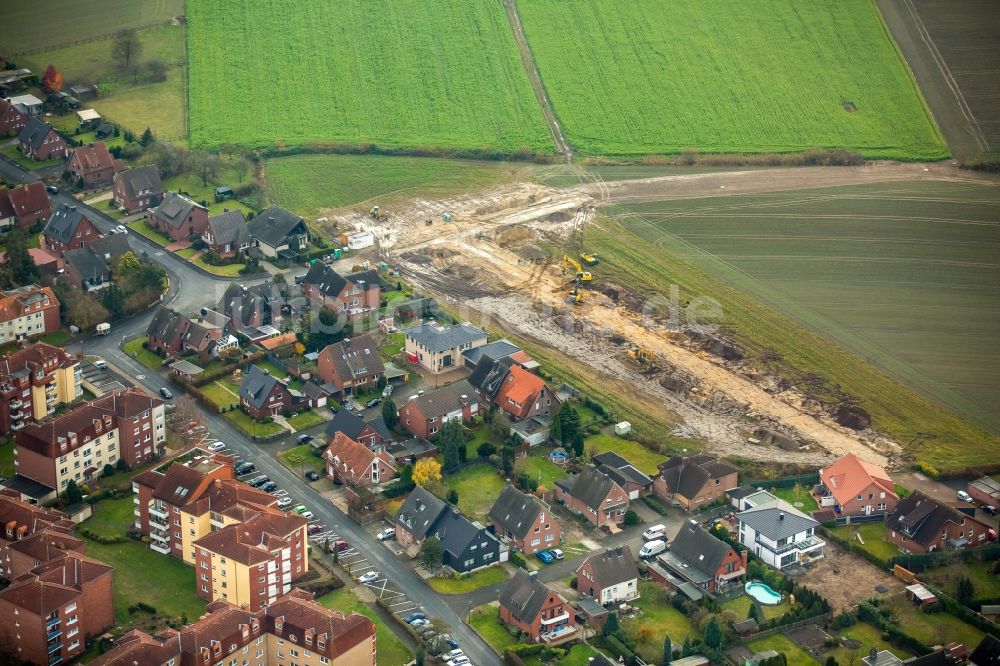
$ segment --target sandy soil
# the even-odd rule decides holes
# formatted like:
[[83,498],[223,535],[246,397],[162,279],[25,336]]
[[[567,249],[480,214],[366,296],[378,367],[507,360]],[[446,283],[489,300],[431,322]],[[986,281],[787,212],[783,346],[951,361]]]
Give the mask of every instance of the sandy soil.
[[[810,565],[800,580],[805,584],[818,592],[828,600],[836,612],[843,609],[852,607],[868,598],[890,596],[903,590],[904,585],[900,580],[860,557],[846,551],[834,544],[827,542],[824,557]],[[878,593],[875,588],[878,584],[888,589],[887,593]]]

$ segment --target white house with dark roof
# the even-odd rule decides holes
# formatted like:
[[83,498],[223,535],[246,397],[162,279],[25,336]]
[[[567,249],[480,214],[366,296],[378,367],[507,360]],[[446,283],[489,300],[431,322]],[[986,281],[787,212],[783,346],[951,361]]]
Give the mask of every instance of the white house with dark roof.
[[739,541],[764,562],[779,570],[798,563],[803,563],[822,557],[824,553],[825,541],[815,535],[815,529],[819,523],[783,500],[779,500],[751,508],[736,515],[739,531]]
[[303,218],[279,206],[273,205],[257,215],[247,225],[253,244],[265,258],[275,258],[286,252],[297,253],[303,251],[307,248],[309,240],[309,231]]
[[425,323],[406,330],[404,352],[411,362],[418,363],[432,373],[442,373],[465,365],[464,353],[469,350],[487,345],[487,333],[483,330],[466,323],[446,328],[435,323]]

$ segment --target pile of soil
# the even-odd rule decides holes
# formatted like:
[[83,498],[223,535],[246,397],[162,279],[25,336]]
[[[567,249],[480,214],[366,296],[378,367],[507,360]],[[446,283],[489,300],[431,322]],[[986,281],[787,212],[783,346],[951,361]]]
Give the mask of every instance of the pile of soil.
[[843,426],[856,430],[863,430],[871,427],[871,417],[869,413],[859,406],[851,404],[843,404],[838,407],[835,415],[838,423]]
[[520,247],[519,255],[526,260],[534,262],[539,261],[547,261],[550,256],[545,250],[535,245],[530,244],[526,244]]
[[478,272],[476,269],[470,266],[458,264],[453,264],[446,269],[447,272],[456,276],[464,280],[472,280],[477,276]]
[[763,445],[774,446],[786,450],[797,450],[800,446],[798,442],[791,438],[772,430],[762,428],[755,430],[753,437],[760,440]]

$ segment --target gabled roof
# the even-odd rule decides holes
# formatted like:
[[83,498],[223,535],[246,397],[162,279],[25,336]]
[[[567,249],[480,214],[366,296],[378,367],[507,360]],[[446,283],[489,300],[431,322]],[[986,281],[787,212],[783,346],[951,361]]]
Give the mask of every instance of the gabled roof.
[[509,370],[514,363],[509,356],[496,361],[488,355],[482,355],[468,378],[468,382],[491,401],[495,399],[503,386]]
[[879,487],[887,494],[895,498],[894,484],[884,469],[860,459],[853,453],[848,453],[826,468],[820,470],[820,480],[838,503],[842,506],[846,504],[873,484]]
[[426,393],[421,396],[414,397],[408,404],[413,403],[420,411],[424,415],[428,417],[438,417],[462,409],[462,395],[471,403],[478,403],[477,395],[471,385],[465,379]]
[[258,313],[262,314],[266,311],[277,312],[283,300],[277,286],[272,281],[248,287],[235,283],[229,285],[216,309],[232,319],[233,326],[238,331],[248,327]]
[[987,633],[980,643],[973,651],[969,657],[969,663],[975,666],[1000,666],[1000,639],[999,639]]
[[262,512],[251,517],[247,520],[210,533],[196,541],[194,545],[246,565],[254,565],[269,561],[273,550],[290,546],[290,540],[293,534],[303,528],[307,523],[307,519],[299,514],[279,512]]
[[176,192],[167,192],[158,206],[149,209],[152,215],[165,223],[170,227],[175,229],[180,227],[193,210],[198,209],[206,212],[206,208],[186,197]]
[[735,467],[713,455],[701,454],[693,456],[674,455],[668,460],[659,465],[660,475],[664,479],[668,492],[675,493],[689,499],[694,498],[708,480],[721,477],[739,471]]
[[284,384],[277,378],[260,369],[258,366],[254,365],[244,377],[240,389],[240,395],[256,408],[260,408],[262,406],[276,384]]
[[367,377],[372,375],[384,373],[385,368],[381,358],[380,349],[374,337],[369,334],[364,334],[338,342],[329,345],[319,352],[319,358],[328,362],[343,383],[358,377]]
[[286,243],[289,235],[297,231],[298,227],[302,225],[301,232],[306,230],[304,219],[289,211],[274,204],[254,217],[247,225],[251,237],[272,247],[278,247]]
[[910,539],[923,545],[931,544],[941,533],[948,522],[961,526],[967,517],[956,509],[926,495],[922,491],[916,490],[909,496],[900,500],[894,513],[889,516],[886,522],[887,527],[891,530],[902,532]]
[[473,543],[481,538],[498,543],[495,536],[482,525],[471,521],[459,512],[457,508],[452,508],[441,513],[431,530],[431,534],[439,540],[444,551],[455,557],[461,556]]
[[146,165],[117,173],[114,178],[115,186],[120,182],[124,190],[125,196],[130,199],[139,198],[144,193],[161,195],[164,191],[156,165]]
[[351,438],[356,439],[365,427],[365,422],[362,417],[347,409],[341,409],[335,413],[333,418],[329,421],[324,433],[329,439],[338,433],[342,433]]
[[31,116],[28,121],[22,129],[18,136],[18,141],[29,146],[32,150],[36,150],[43,145],[45,139],[50,133],[55,131],[52,126],[40,120],[36,116]]
[[179,313],[173,311],[166,307],[161,306],[156,312],[147,329],[147,335],[168,342],[179,339],[190,323],[188,319]]
[[601,509],[606,499],[616,487],[624,493],[615,481],[602,472],[592,466],[588,466],[578,474],[558,479],[555,484],[561,488],[586,506],[596,511]]
[[497,400],[506,399],[523,406],[532,401],[546,388],[545,381],[539,376],[529,372],[517,365],[512,365],[503,381]]
[[[706,574],[709,581],[713,578],[731,549],[729,545],[712,535],[697,524],[686,523],[681,528],[677,535],[671,543],[670,554],[683,565]],[[673,565],[668,558],[667,563]]]
[[815,528],[819,523],[797,509],[786,501],[780,500],[748,509],[735,515],[738,521],[750,527],[756,532],[774,541],[792,537],[811,528]]
[[229,244],[234,245],[249,243],[250,236],[242,210],[238,209],[224,212],[224,213],[208,218],[208,226],[211,231],[217,245]]
[[51,205],[43,182],[35,182],[4,191],[14,214],[20,216],[49,209]]
[[577,573],[585,566],[590,566],[597,584],[602,588],[617,585],[638,578],[638,569],[630,548],[627,544],[608,549],[603,552],[594,554],[588,557],[577,571]]
[[110,269],[106,261],[93,252],[89,247],[75,248],[65,251],[64,256],[65,262],[75,270],[80,276],[82,280],[91,280],[97,278],[102,278],[106,276],[110,273]]
[[438,498],[418,484],[414,489],[401,507],[395,518],[395,522],[403,529],[411,533],[416,540],[421,540],[425,538],[443,512],[448,511],[448,505],[442,500]]
[[79,225],[88,218],[76,204],[61,204],[52,214],[43,230],[43,234],[56,240],[65,246],[73,239]]
[[626,459],[614,452],[608,451],[603,453],[593,456],[592,461],[598,468],[602,472],[609,476],[624,488],[626,483],[632,483],[644,487],[652,486],[652,479],[647,475],[643,473]]
[[384,452],[376,452],[342,433],[337,433],[323,454],[323,458],[335,466],[349,481],[357,482],[365,476],[372,467],[377,459],[383,464],[394,470],[395,463],[392,457]]
[[368,290],[382,285],[377,270],[370,270],[341,275],[332,268],[321,262],[314,262],[304,278],[304,283],[308,285],[314,285],[319,292],[331,298],[337,298],[347,285],[351,284],[360,290]]
[[468,361],[474,364],[478,363],[482,356],[488,356],[494,360],[498,360],[504,358],[521,350],[518,346],[506,339],[502,339],[497,341],[489,343],[483,346],[467,350],[463,352],[463,357]]
[[432,353],[442,352],[469,343],[488,337],[485,331],[465,323],[447,328],[432,323],[425,323],[406,330],[406,337],[420,344]]
[[85,174],[115,167],[115,160],[108,150],[105,142],[99,142],[94,144],[82,146],[73,149],[70,159],[72,163],[80,168],[81,173]]
[[546,510],[541,501],[534,497],[523,493],[508,483],[497,499],[489,513],[489,518],[508,532],[520,539],[526,536],[541,512]]
[[517,569],[515,574],[501,592],[499,599],[500,605],[508,610],[515,619],[526,624],[531,624],[538,616],[546,601],[553,592],[541,581],[535,576],[522,569]]

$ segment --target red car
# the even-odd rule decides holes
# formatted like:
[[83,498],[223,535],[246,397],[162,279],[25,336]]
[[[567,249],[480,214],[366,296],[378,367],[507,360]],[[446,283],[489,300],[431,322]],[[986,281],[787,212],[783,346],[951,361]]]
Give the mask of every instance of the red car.
[[350,545],[346,541],[337,539],[335,543],[335,547],[337,551],[343,551],[348,549]]
[[314,534],[322,531],[326,528],[323,524],[315,523],[308,525],[307,530],[308,534]]

